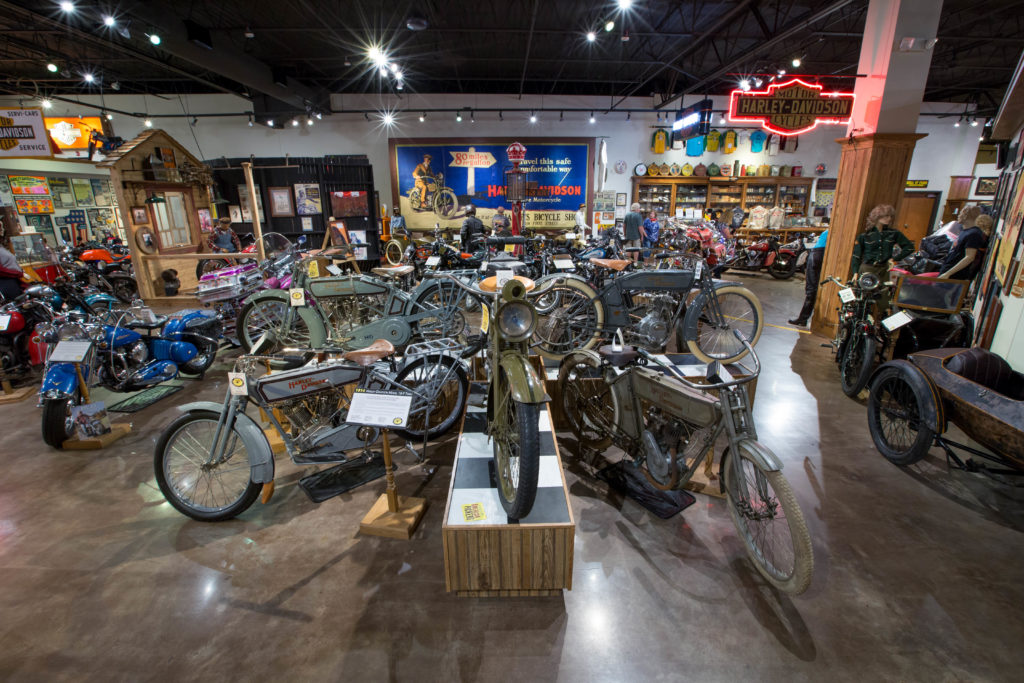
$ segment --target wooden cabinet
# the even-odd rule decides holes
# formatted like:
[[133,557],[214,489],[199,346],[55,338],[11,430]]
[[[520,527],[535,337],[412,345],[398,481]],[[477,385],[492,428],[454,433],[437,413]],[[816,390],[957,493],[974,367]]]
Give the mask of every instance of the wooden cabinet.
[[781,204],[786,210],[788,216],[808,216],[813,178],[807,177],[757,177],[736,178],[674,177],[633,177],[633,202],[640,203],[642,212],[646,213],[653,209],[661,215],[674,216],[677,209],[709,209],[730,211],[738,205],[746,211],[759,205],[769,208]]

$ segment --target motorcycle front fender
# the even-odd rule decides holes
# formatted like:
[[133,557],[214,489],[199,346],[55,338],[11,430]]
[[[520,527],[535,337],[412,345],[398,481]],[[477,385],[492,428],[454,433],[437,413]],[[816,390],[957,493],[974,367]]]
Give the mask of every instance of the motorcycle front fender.
[[[310,348],[320,348],[326,345],[328,334],[327,326],[318,309],[308,305],[296,308],[296,312],[306,325],[310,335]],[[289,293],[285,290],[261,290],[248,297],[243,303],[247,304],[259,300],[278,300],[290,306]]]
[[[775,454],[760,443],[753,439],[745,438],[735,444],[740,448],[765,471],[781,471],[783,467],[781,462]],[[728,467],[731,467],[732,448],[730,445],[723,453],[719,470],[720,492],[725,493],[724,483],[726,478],[725,473]]]
[[[682,323],[682,333],[683,339],[688,341],[697,339],[698,326],[700,311],[701,311],[708,296],[702,290],[688,305]],[[741,286],[741,283],[732,281],[713,280],[713,285],[716,290],[728,286]]]
[[[252,418],[238,411],[235,416],[235,427],[248,453],[252,481],[256,483],[269,483],[273,481],[275,468],[272,448],[264,432]],[[226,408],[222,403],[203,401],[179,405],[177,409],[185,413],[196,411],[211,411],[219,414]]]
[[74,396],[78,388],[79,380],[73,363],[57,363],[49,366],[46,370],[42,383],[40,392],[52,398],[64,398]]
[[543,383],[535,369],[524,355],[515,351],[506,351],[501,354],[499,365],[509,379],[510,388],[513,398],[519,403],[536,404],[549,402],[550,398],[545,392]]

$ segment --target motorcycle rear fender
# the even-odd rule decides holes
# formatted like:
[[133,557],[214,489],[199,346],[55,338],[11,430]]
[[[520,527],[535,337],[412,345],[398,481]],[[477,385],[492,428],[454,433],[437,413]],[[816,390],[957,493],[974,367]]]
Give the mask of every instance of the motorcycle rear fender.
[[934,399],[928,404],[919,406],[924,421],[937,434],[941,434],[946,431],[948,424],[944,411],[941,393],[928,375],[910,361],[901,359],[886,362],[875,369],[867,386],[872,387],[876,378],[885,368],[898,367],[902,376],[915,390],[919,395],[930,396]]
[[[746,445],[751,458],[765,471],[781,471],[783,467],[781,462],[774,453],[755,440],[747,438],[739,441],[737,445]],[[726,448],[722,455],[719,472],[720,492],[724,493],[725,472],[731,465],[730,459],[732,454],[731,446]]]
[[[689,341],[697,338],[699,316],[707,296],[702,290],[688,305],[682,323],[682,327],[683,339]],[[728,286],[741,286],[741,283],[732,281],[713,280],[713,285],[716,290]]]
[[[297,307],[296,311],[300,318],[305,322],[310,333],[310,348],[321,348],[326,345],[327,337],[327,327],[316,309],[308,306]],[[258,300],[274,299],[290,305],[290,300],[288,292],[284,290],[261,290],[248,297],[244,303],[249,303]]]
[[544,403],[550,401],[544,389],[543,383],[535,369],[523,354],[513,351],[505,351],[501,356],[499,363],[500,367],[505,371],[509,380],[512,396],[517,402],[531,404]]
[[[254,420],[246,414],[238,412],[235,417],[236,422],[235,427],[243,442],[249,455],[251,474],[251,480],[256,483],[271,483],[274,479],[274,461],[272,449],[267,438],[262,430]],[[226,407],[220,403],[201,401],[181,405],[176,408],[185,413],[197,411],[210,411],[220,414]]]

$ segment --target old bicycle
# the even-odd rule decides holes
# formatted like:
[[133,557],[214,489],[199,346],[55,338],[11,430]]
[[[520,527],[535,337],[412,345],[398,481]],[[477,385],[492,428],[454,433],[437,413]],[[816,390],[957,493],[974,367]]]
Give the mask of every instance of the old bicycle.
[[613,443],[626,452],[633,465],[641,469],[653,486],[663,490],[683,488],[722,434],[729,440],[719,463],[719,474],[730,515],[749,556],[760,573],[779,590],[794,594],[802,593],[810,584],[813,568],[812,548],[806,523],[791,488],[782,473],[782,463],[772,451],[758,441],[746,385],[760,374],[760,363],[751,343],[737,330],[732,333],[751,355],[755,368],[737,379],[718,361],[708,364],[704,383],[688,380],[676,367],[639,348],[610,345],[571,353],[560,363],[559,382],[563,410],[574,433],[582,446],[602,451]]

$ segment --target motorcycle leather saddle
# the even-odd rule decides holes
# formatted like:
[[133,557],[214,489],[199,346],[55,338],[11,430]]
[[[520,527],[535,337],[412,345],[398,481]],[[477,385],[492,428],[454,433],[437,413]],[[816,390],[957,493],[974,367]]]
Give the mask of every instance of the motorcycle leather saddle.
[[589,261],[601,267],[616,271],[622,271],[629,265],[630,261],[626,260],[610,259],[590,258]]
[[150,330],[162,328],[169,318],[164,315],[159,315],[155,317],[154,322],[150,322],[141,320],[134,320],[127,322],[125,326],[131,329],[143,329]]
[[394,346],[386,340],[378,339],[368,346],[364,348],[347,352],[343,355],[344,359],[354,362],[362,366],[368,366],[394,353]]
[[613,345],[605,345],[598,348],[598,353],[601,358],[616,368],[620,368],[636,360],[639,354],[635,347],[629,346],[623,346],[616,350]]

